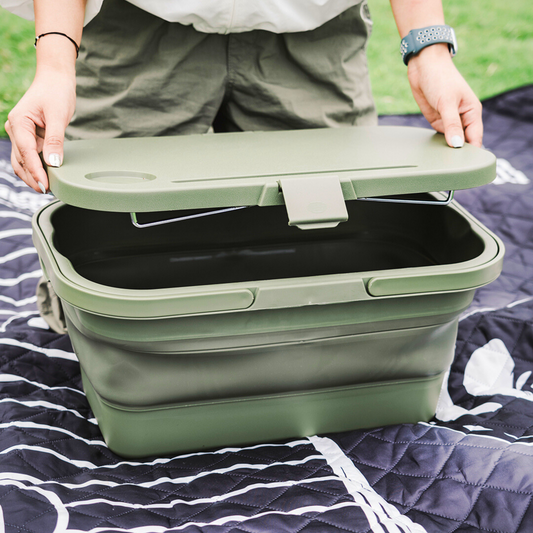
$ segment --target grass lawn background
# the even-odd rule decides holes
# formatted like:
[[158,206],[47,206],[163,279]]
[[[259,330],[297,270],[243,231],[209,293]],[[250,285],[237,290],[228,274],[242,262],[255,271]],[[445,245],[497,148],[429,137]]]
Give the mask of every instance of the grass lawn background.
[[[447,23],[456,29],[459,51],[455,61],[457,66],[478,96],[483,99],[516,87],[533,83],[533,9],[531,0],[515,0],[504,2],[493,0],[443,0]],[[368,54],[373,90],[379,114],[396,114],[417,112],[418,108],[411,95],[406,76],[406,70],[399,53],[399,39],[388,0],[368,0],[374,22],[373,33],[368,50]],[[33,23],[19,18],[0,8],[0,137],[6,136],[3,126],[8,113],[31,83],[35,66],[35,56],[33,46],[34,35]]]
[[[495,0],[443,0],[446,22],[455,29],[458,43],[458,53],[454,60],[457,67],[481,100],[510,89],[533,83],[533,4],[531,0],[511,0],[502,2]],[[368,0],[374,24],[374,29],[368,52],[372,86],[379,114],[398,114],[419,111],[412,97],[399,51],[399,38],[388,0]]]

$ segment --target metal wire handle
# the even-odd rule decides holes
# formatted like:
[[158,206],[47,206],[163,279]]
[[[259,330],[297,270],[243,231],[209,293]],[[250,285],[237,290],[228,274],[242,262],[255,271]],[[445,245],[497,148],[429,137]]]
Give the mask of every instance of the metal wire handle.
[[[157,226],[198,218],[225,213],[246,208],[251,206],[239,206],[237,207],[233,207],[221,209],[179,217],[171,219],[167,219],[153,222],[143,223],[138,222],[136,213],[130,213],[132,224],[137,228],[145,228]],[[437,205],[444,206],[450,204],[454,196],[454,191],[450,190],[447,197],[443,200],[418,200],[406,199],[384,198],[358,198],[358,200],[365,201],[369,201],[387,203],[412,204],[421,205]]]
[[227,208],[189,215],[184,216],[171,219],[167,219],[153,222],[143,223],[139,223],[137,220],[137,213],[130,213],[131,220],[133,225],[138,228],[144,228],[156,226],[198,218],[213,215],[224,213],[237,210],[243,209],[250,206],[241,206],[235,207]]
[[444,206],[448,205],[452,202],[454,195],[454,191],[450,190],[447,197],[443,200],[418,200],[406,199],[384,198],[358,198],[358,200],[379,202],[388,203],[413,204],[420,205],[437,205]]

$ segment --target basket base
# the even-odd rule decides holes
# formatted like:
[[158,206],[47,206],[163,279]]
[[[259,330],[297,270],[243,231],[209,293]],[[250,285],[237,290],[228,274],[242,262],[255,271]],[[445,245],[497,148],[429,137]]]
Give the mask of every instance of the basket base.
[[104,438],[110,449],[121,456],[135,458],[156,455],[160,456],[227,446],[243,445],[309,436],[321,433],[340,432],[361,428],[429,420],[434,414],[445,372],[429,377],[292,393],[173,405],[151,408],[130,408],[111,404],[98,395],[82,370],[83,385]]

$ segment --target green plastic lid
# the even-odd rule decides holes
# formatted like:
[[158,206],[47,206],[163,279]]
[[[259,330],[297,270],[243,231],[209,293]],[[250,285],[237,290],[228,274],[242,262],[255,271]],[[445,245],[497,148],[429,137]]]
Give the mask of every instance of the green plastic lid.
[[462,149],[452,149],[446,145],[444,136],[427,129],[389,126],[266,132],[252,132],[147,138],[101,139],[68,142],[65,146],[64,163],[60,168],[48,167],[51,192],[66,204],[97,210],[127,212],[145,212],[255,205],[263,206],[285,204],[294,223],[311,224],[314,217],[322,223],[331,219],[333,225],[343,219],[344,200],[360,198],[471,188],[491,182],[495,176],[496,160],[493,154],[466,144]]

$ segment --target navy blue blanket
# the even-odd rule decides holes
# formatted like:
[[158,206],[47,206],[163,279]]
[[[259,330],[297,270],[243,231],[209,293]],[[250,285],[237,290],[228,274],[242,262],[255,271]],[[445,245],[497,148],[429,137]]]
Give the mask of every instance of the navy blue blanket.
[[[498,156],[498,177],[495,183],[478,189],[456,193],[457,200],[505,241],[507,253],[501,278],[477,292],[473,305],[461,319],[455,357],[440,398],[437,415],[431,423],[406,424],[303,439],[139,461],[124,460],[107,450],[83,393],[78,364],[67,336],[51,333],[36,312],[34,291],[41,267],[31,241],[30,215],[48,199],[31,191],[15,178],[9,163],[9,143],[0,141],[0,531],[35,533],[115,532],[152,533],[176,531],[188,533],[268,532],[313,533],[339,532],[412,533],[490,532],[509,533],[533,531],[533,190],[533,86],[528,86],[485,101],[485,145]],[[425,125],[421,116],[383,117],[383,124]]]

